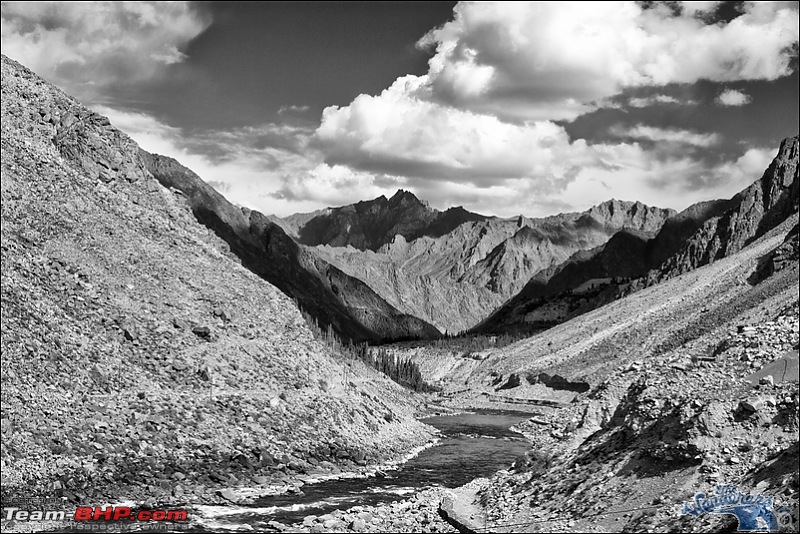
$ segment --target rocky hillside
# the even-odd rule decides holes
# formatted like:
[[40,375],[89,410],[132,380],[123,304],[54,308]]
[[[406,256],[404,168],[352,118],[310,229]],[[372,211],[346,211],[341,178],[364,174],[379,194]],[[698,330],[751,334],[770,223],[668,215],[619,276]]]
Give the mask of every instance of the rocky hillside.
[[619,230],[626,228],[653,236],[673,212],[636,203],[611,200],[582,213],[563,214],[540,219],[529,219],[521,216],[513,219],[491,218],[463,223],[439,237],[423,236],[412,240],[399,235],[376,251],[326,245],[315,247],[317,253],[347,273],[364,281],[390,303],[402,311],[421,318],[445,331],[454,332],[466,330],[483,320],[486,315],[520,290],[535,273],[562,263],[577,251],[594,248],[604,243]]
[[490,531],[529,532],[718,532],[735,530],[735,519],[722,516],[680,517],[683,503],[699,492],[712,494],[716,485],[730,484],[747,493],[761,494],[786,504],[795,515],[795,523],[781,530],[795,532],[800,485],[797,449],[800,436],[800,392],[798,388],[798,282],[800,271],[795,252],[798,217],[795,213],[736,253],[632,294],[514,344],[467,353],[404,344],[386,348],[420,363],[419,368],[444,387],[438,399],[450,407],[526,407],[538,413],[519,428],[534,442],[531,451],[516,462],[513,469],[481,482],[477,497],[474,485],[453,491],[451,507],[470,510],[478,524]]
[[147,168],[162,185],[185,195],[197,220],[212,230],[225,241],[246,267],[296,300],[299,306],[313,317],[323,329],[330,325],[341,338],[358,342],[432,337],[438,335],[438,330],[418,318],[402,313],[379,296],[366,284],[331,265],[308,249],[298,245],[286,235],[283,229],[259,212],[236,207],[194,173],[171,158],[142,152],[141,157]]
[[626,230],[615,235],[606,243],[592,250],[578,252],[562,264],[537,273],[521,291],[474,329],[478,332],[487,333],[514,332],[534,332],[560,323],[618,298],[736,252],[798,211],[798,141],[797,137],[784,140],[775,158],[760,180],[728,200],[698,203],[667,219],[657,235],[650,237]]
[[224,241],[195,220],[190,195],[163,187],[150,173],[137,145],[108,122],[4,55],[2,59],[2,279],[2,375],[2,497],[52,497],[90,504],[131,500],[199,502],[237,499],[234,488],[244,485],[258,488],[291,483],[299,473],[335,473],[396,456],[427,438],[427,429],[412,418],[416,406],[409,393],[361,364],[343,359],[315,339],[291,298],[246,269]]

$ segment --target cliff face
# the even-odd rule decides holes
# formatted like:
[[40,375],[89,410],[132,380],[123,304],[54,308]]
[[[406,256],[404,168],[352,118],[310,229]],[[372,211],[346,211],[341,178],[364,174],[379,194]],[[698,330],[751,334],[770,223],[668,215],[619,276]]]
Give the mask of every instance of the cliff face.
[[246,267],[290,296],[324,328],[330,325],[339,336],[355,341],[373,341],[436,336],[438,331],[418,318],[399,312],[361,281],[348,275],[294,242],[281,227],[259,212],[235,207],[194,173],[173,159],[143,152],[142,157],[147,167],[163,186],[177,189],[185,194],[198,221],[210,228],[225,240]]
[[[354,367],[315,339],[292,300],[242,266],[225,242],[195,220],[190,201],[205,185],[197,182],[183,194],[165,188],[153,177],[137,145],[108,122],[17,63],[2,56],[2,188],[1,262],[2,448],[3,497],[63,497],[70,503],[120,502],[126,499],[214,503],[221,489],[239,485],[276,484],[313,468],[332,473],[334,462],[347,469],[395,455],[428,435],[413,418],[414,405],[404,390],[363,366]],[[249,227],[246,216],[211,195],[213,212],[237,233]]]
[[731,199],[730,206],[723,214],[711,218],[687,241],[679,252],[666,260],[659,268],[653,279],[662,280],[709,263],[738,251],[754,239],[762,235],[798,210],[798,158],[799,142],[797,136],[782,141],[777,155],[760,179]]

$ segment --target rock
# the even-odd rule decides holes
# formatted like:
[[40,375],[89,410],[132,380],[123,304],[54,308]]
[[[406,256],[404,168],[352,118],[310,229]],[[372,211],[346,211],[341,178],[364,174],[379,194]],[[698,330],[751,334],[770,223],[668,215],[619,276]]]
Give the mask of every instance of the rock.
[[139,332],[137,326],[131,321],[126,320],[120,327],[126,340],[133,341],[139,338]]
[[211,329],[207,326],[196,326],[192,328],[192,332],[199,337],[204,339],[208,339],[211,334]]
[[505,384],[504,384],[497,389],[500,390],[511,389],[517,387],[521,384],[521,380],[520,375],[516,373],[512,373],[509,377]]
[[745,400],[740,401],[739,405],[739,409],[747,412],[754,413],[758,411],[762,407],[762,403],[761,399],[753,397]]
[[224,322],[228,322],[230,321],[230,317],[228,313],[223,309],[219,307],[215,307],[212,312],[214,316],[219,318],[223,320]]
[[766,375],[759,380],[759,384],[763,385],[774,386],[774,379],[772,375]]
[[366,524],[363,520],[359,519],[355,519],[350,523],[349,528],[354,531],[357,532],[361,532],[366,528]]
[[249,456],[242,453],[237,453],[239,454],[235,455],[233,460],[238,463],[242,466],[248,469],[253,468],[253,463]]
[[237,503],[240,499],[236,495],[231,489],[226,488],[218,491],[217,493],[223,498],[233,503]]
[[262,449],[259,453],[259,463],[262,467],[266,467],[271,466],[275,464],[275,460],[271,453],[266,449]]

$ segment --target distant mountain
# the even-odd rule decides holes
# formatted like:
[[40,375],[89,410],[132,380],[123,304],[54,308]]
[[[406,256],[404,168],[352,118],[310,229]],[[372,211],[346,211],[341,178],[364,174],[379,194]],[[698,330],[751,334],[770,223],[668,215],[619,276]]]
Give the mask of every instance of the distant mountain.
[[361,250],[376,250],[392,241],[397,234],[411,240],[423,236],[437,237],[446,234],[464,222],[486,220],[487,217],[456,207],[443,212],[431,208],[410,192],[399,189],[390,199],[381,196],[373,200],[360,202],[347,206],[322,210],[309,214],[297,214],[284,218],[282,225],[300,243],[311,246],[324,244],[337,247],[352,246]]
[[[361,250],[353,246],[337,246],[338,238],[314,248],[315,252],[343,271],[363,281],[399,310],[421,318],[443,330],[454,332],[469,329],[521,289],[535,273],[561,263],[577,251],[596,247],[625,227],[652,235],[674,211],[648,207],[640,203],[611,200],[581,213],[567,213],[540,219],[487,217],[464,222],[444,233],[438,234],[463,217],[460,208],[439,212],[434,222],[418,225],[428,234],[413,238],[414,232],[399,234],[376,250]],[[340,213],[348,213],[353,222],[365,204],[371,206],[367,220],[390,218],[379,215],[378,210],[392,202],[381,198],[338,209]],[[424,209],[427,214],[435,213],[409,193],[399,192],[392,199],[402,198],[412,209]]]
[[148,169],[164,186],[179,190],[186,196],[198,221],[210,228],[226,241],[245,266],[296,300],[299,306],[317,320],[323,329],[330,325],[341,338],[360,342],[432,337],[439,334],[435,328],[421,320],[399,311],[379,296],[366,284],[346,274],[289,238],[281,227],[259,212],[236,207],[194,173],[172,158],[143,152],[141,156]]
[[529,281],[521,291],[474,329],[479,332],[534,331],[554,325],[598,307],[621,296],[665,280],[734,253],[798,211],[797,141],[796,137],[784,140],[776,157],[761,179],[730,199],[698,203],[667,219],[656,236],[651,238],[627,229],[615,234],[607,243],[591,250],[578,252],[561,264],[540,272]]

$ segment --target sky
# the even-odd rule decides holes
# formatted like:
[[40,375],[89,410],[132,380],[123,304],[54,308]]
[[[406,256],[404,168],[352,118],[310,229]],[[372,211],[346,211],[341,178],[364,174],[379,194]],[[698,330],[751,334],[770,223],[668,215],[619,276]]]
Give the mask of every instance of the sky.
[[343,2],[73,2],[2,2],[2,51],[111,120],[148,151],[176,157],[236,204],[283,216],[392,194],[402,187],[440,209],[459,205],[482,214],[539,216],[581,210],[613,198],[680,210],[697,201],[729,197],[760,177],[783,139],[799,131],[798,2]]

